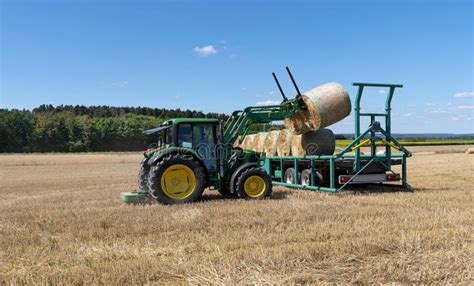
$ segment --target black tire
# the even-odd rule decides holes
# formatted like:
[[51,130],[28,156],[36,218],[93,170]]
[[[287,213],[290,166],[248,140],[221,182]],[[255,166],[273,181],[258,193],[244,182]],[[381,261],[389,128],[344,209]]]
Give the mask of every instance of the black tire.
[[309,169],[305,169],[301,171],[300,178],[300,184],[306,186],[312,185],[311,184],[311,170]]
[[148,179],[150,168],[150,167],[147,163],[143,163],[145,164],[142,164],[140,170],[138,174],[138,189],[141,190],[145,191],[149,191],[148,183]]
[[[300,184],[303,185],[307,186],[311,185],[311,170],[309,169],[303,169],[305,170],[301,171],[300,178]],[[314,176],[316,182],[322,182],[323,178],[322,174],[318,171],[316,169]],[[315,183],[315,182],[313,182],[313,186]]]
[[[271,178],[264,170],[259,168],[252,167],[245,170],[238,176],[237,181],[236,188],[237,194],[240,198],[251,199],[262,199],[266,198],[270,196],[272,191],[272,183]],[[252,193],[250,190],[246,190],[246,183],[251,185],[251,182],[248,182],[249,179],[256,180],[257,187],[256,188],[257,191],[252,195]],[[261,180],[257,179],[260,178]]]
[[[150,170],[148,179],[150,195],[160,203],[169,205],[174,204],[189,203],[198,200],[201,196],[206,185],[205,181],[205,173],[200,164],[191,157],[187,156],[173,155],[172,156],[166,157]],[[183,168],[182,165],[183,165],[190,169],[194,175],[195,183],[191,183],[194,187],[190,186],[190,190],[185,192],[190,193],[182,198],[172,197],[169,190],[164,190],[162,186],[162,176],[167,170],[174,173],[173,167],[178,168]],[[179,197],[180,193],[175,193],[173,194]],[[187,183],[190,183],[189,178],[187,178]],[[182,183],[178,183],[178,185]]]
[[[284,174],[284,182],[287,183],[293,184],[295,183],[294,179],[295,169],[293,168],[287,168]],[[298,172],[298,182],[300,182],[301,174],[302,173]]]

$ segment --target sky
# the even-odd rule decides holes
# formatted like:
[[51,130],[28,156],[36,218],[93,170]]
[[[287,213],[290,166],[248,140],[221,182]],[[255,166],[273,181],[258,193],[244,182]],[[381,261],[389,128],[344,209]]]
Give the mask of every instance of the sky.
[[[136,106],[189,109],[230,114],[234,110],[251,105],[281,102],[281,97],[271,75],[275,71],[289,97],[296,95],[284,67],[289,66],[301,90],[305,91],[327,82],[334,81],[341,83],[353,99],[357,91],[352,82],[375,82],[404,84],[403,88],[396,91],[393,101],[392,131],[398,133],[474,133],[473,20],[473,1],[467,1],[227,1],[124,1],[52,0],[48,1],[0,0],[0,108],[31,109],[41,104]],[[362,107],[364,111],[382,112],[386,91],[379,88],[372,88],[363,96]],[[353,114],[330,128],[336,132],[353,133]]]

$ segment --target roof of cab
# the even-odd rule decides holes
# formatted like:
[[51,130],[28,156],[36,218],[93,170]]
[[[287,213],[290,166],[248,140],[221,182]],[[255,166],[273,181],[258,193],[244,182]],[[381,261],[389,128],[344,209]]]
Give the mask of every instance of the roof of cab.
[[173,119],[167,120],[173,124],[188,123],[215,123],[219,122],[219,119],[211,118],[175,118]]

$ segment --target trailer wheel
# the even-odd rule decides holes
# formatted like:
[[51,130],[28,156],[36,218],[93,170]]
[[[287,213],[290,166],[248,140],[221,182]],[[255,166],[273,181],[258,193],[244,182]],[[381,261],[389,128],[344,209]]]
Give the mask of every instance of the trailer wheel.
[[271,178],[263,169],[257,168],[252,167],[247,169],[240,174],[237,180],[237,193],[240,198],[251,199],[263,199],[270,196],[272,189],[272,183]]
[[142,163],[140,170],[138,174],[138,189],[140,190],[147,191],[149,190],[148,183],[148,179],[150,168],[150,167],[148,164],[144,163],[143,165]]
[[191,158],[178,155],[172,155],[164,159],[155,166],[151,168],[148,179],[149,185],[149,189],[151,196],[161,203],[164,204],[176,204],[192,202],[200,198],[205,187],[205,175],[200,164]]
[[[285,183],[290,184],[295,184],[295,179],[294,177],[295,173],[295,169],[293,168],[287,168],[284,174],[284,179]],[[298,182],[300,182],[300,176],[301,178],[300,172],[298,172]]]
[[311,185],[311,170],[309,169],[304,169],[301,173],[300,177],[301,183],[302,185],[307,186]]
[[[307,186],[311,185],[311,170],[309,169],[303,169],[305,170],[301,171],[300,178],[301,181],[300,181],[302,185]],[[315,170],[315,181],[317,182],[321,182],[323,179],[323,177],[320,171]],[[313,184],[315,183],[314,181]]]

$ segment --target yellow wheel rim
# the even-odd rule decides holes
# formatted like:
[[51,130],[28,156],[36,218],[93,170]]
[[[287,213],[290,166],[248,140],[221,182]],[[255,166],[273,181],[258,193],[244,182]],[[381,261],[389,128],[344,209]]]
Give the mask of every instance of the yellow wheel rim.
[[176,164],[167,168],[164,172],[161,178],[161,187],[166,196],[170,198],[179,200],[184,199],[188,197],[195,191],[196,187],[196,177],[192,169],[185,165],[181,164]]
[[265,191],[266,187],[266,183],[262,177],[256,175],[252,175],[245,180],[244,186],[244,190],[247,195],[252,198],[257,198],[263,195]]

